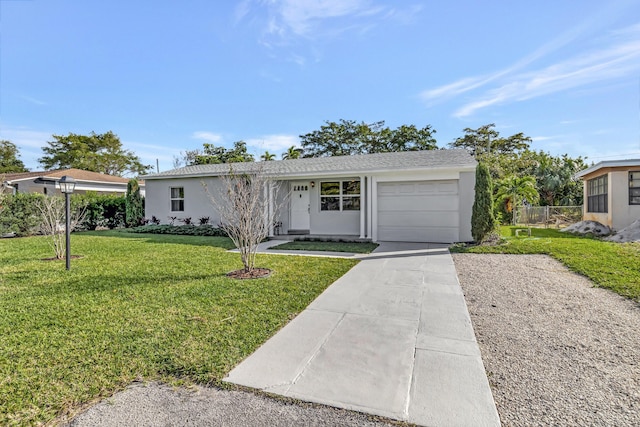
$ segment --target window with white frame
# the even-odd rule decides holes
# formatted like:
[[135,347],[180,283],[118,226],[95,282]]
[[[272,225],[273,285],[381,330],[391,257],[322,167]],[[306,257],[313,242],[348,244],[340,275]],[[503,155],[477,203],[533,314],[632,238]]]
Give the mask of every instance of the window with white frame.
[[170,187],[170,196],[171,212],[180,212],[184,211],[184,187]]
[[630,171],[629,174],[629,205],[640,205],[640,171]]
[[360,189],[360,180],[346,180],[344,181],[328,181],[320,183],[320,211],[359,211],[361,198]]
[[595,213],[608,213],[608,176],[606,174],[587,181],[587,211]]

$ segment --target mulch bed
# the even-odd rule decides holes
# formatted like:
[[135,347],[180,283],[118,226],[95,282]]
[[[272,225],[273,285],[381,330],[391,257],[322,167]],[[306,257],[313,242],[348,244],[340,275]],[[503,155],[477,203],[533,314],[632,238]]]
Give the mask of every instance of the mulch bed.
[[239,270],[232,271],[226,274],[228,277],[236,279],[252,279],[265,278],[270,276],[272,271],[266,268],[255,268],[248,272],[243,269]]

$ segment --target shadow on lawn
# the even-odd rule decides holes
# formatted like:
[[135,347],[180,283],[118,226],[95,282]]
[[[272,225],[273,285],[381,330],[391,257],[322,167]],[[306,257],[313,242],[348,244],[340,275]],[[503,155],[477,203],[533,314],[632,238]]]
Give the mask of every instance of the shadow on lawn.
[[557,229],[540,228],[523,226],[502,226],[501,235],[505,237],[522,239],[530,237],[526,233],[520,232],[520,236],[516,236],[516,230],[521,230],[529,228],[531,229],[531,238],[553,238],[576,239],[594,239],[590,236],[584,236],[576,234],[561,232]]
[[143,240],[150,243],[168,243],[215,247],[221,248],[226,250],[236,248],[228,237],[210,236],[176,235],[168,234],[136,233],[127,232],[126,230],[105,230],[103,231],[90,231],[73,233],[79,235],[101,237],[111,237],[127,239]]

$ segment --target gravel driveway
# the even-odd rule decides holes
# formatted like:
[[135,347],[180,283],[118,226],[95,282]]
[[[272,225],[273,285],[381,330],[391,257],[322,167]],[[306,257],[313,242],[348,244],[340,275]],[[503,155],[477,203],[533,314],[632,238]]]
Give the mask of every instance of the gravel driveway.
[[538,255],[493,255],[453,254],[454,259],[496,403],[503,425],[512,426],[587,425],[592,426],[640,426],[640,305],[604,289],[594,288],[589,280],[570,271],[550,257]]

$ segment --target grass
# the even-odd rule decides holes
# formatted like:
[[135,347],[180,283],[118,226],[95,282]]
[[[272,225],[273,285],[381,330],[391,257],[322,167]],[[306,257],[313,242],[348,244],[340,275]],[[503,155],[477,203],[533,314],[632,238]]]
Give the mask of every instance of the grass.
[[557,259],[570,269],[591,279],[597,286],[609,289],[623,296],[640,302],[640,243],[619,243],[609,242],[589,237],[581,237],[551,229],[532,228],[532,236],[515,237],[515,227],[501,227],[501,234],[504,240],[501,244],[494,246],[453,247],[452,251],[458,252],[479,253],[538,254],[547,254]]
[[370,253],[379,246],[377,245],[379,244],[367,242],[342,242],[320,241],[294,241],[285,243],[272,248],[270,249],[279,250],[294,250],[317,251],[343,252],[356,253]]
[[208,384],[217,384],[237,364],[303,309],[324,289],[353,266],[357,260],[259,255],[258,266],[271,268],[275,273],[265,279],[238,281],[226,277],[225,273],[242,267],[239,255],[225,252],[232,246],[228,238],[133,234],[117,232],[72,234],[72,253],[84,256],[72,261],[71,270],[66,272],[64,261],[41,261],[53,255],[46,238],[0,239],[0,425],[34,425],[47,423],[97,398],[108,396],[137,379]]

